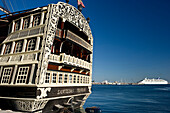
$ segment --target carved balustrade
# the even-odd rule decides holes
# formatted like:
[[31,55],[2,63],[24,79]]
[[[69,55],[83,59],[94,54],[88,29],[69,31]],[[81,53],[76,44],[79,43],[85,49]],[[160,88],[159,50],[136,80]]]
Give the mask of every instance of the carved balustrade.
[[90,69],[90,65],[92,65],[88,62],[83,60],[70,55],[66,55],[65,53],[62,53],[59,55],[50,54],[49,59],[49,61],[59,63],[65,63],[66,64],[75,66],[83,68]]
[[0,59],[0,63],[3,63],[1,64],[6,63],[4,64],[9,63],[15,63],[16,62],[29,61],[27,62],[31,61],[35,61],[37,58],[37,53],[28,53],[26,54],[19,54],[13,55],[1,56]]
[[89,69],[90,69],[90,65],[92,65],[86,61],[83,60],[75,57],[73,56],[67,55],[64,53],[62,53],[60,54],[61,58],[61,62],[64,63],[71,65],[73,65],[84,68]]
[[68,30],[67,35],[67,37],[66,38],[80,45],[88,50],[92,52],[92,45],[91,45],[83,39],[77,35]]
[[56,63],[60,63],[60,55],[50,54],[49,59],[49,61],[56,62]]
[[5,41],[9,41],[14,40],[16,39],[25,37],[35,35],[39,35],[44,33],[44,25],[40,25],[42,26],[38,26],[34,28],[26,29],[19,31],[9,34],[9,35],[6,39]]

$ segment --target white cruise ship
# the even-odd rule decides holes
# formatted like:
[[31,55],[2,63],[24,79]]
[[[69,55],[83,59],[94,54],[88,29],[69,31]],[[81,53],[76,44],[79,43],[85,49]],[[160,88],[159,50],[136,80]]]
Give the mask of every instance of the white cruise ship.
[[159,79],[153,79],[155,78],[151,79],[145,78],[145,79],[137,83],[141,85],[142,84],[168,84],[168,81],[167,81],[163,79],[157,78]]

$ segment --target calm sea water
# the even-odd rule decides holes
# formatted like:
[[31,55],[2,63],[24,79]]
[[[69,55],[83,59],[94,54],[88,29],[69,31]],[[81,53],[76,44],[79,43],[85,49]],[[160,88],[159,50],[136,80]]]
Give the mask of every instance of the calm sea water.
[[110,85],[93,85],[92,88],[92,93],[87,100],[84,106],[84,108],[88,107],[97,106],[101,108],[102,109],[102,113],[170,113],[170,85],[147,85],[149,86],[141,85],[125,85],[127,86],[121,85],[116,85],[118,86]]

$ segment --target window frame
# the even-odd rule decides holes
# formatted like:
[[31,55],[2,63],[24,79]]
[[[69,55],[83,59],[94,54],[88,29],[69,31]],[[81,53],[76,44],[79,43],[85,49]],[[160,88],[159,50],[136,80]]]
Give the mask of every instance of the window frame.
[[[58,73],[54,72],[52,74],[51,80],[52,78],[51,82],[52,84],[56,84],[57,83]],[[55,77],[54,75],[55,73]],[[54,80],[54,78],[55,78],[55,79]]]
[[[51,79],[50,81],[51,76],[51,73],[50,72],[46,72],[44,82],[46,84],[50,84]],[[48,73],[50,75],[47,76]],[[48,80],[47,78],[48,77]],[[46,82],[47,81],[49,82]]]
[[73,83],[78,83],[76,82],[77,80],[77,75],[72,75],[74,76],[73,79]]
[[[3,70],[3,72],[1,80],[1,84],[9,84],[10,80],[12,75],[13,67],[4,67]],[[7,71],[4,71],[8,69],[12,70],[10,72],[10,74],[6,75],[3,74]],[[3,82],[6,77],[10,77],[7,79],[8,82]],[[7,73],[9,73],[8,71]],[[6,81],[7,80],[5,80],[5,81]]]
[[81,76],[77,75],[77,83],[80,83],[80,77]]
[[[11,42],[10,44],[9,42],[7,45],[6,43],[4,54],[10,54],[12,46]],[[8,53],[7,51],[8,48]]]
[[[21,67],[18,67],[18,72],[16,77],[16,84],[26,84],[29,73],[30,67],[29,66],[21,66]],[[24,68],[27,69],[27,74],[22,74],[26,72],[19,71],[21,70],[21,68]],[[22,81],[22,82],[18,82],[19,80]],[[22,77],[24,78],[25,77],[25,79],[22,79]],[[22,73],[21,75],[19,73]],[[23,82],[24,80],[25,82]],[[20,77],[21,77],[21,80]],[[22,69],[22,70],[24,70]]]
[[73,82],[73,75],[71,74],[70,73],[69,77],[68,81],[69,79],[68,83],[72,84]]
[[[22,29],[26,29],[29,28],[30,22],[30,17],[26,17],[28,18],[24,18]],[[29,23],[25,24],[25,23],[27,19],[27,22]],[[28,26],[26,27],[24,26],[26,25],[28,24]]]
[[[15,32],[20,30],[20,20],[16,20],[18,21],[15,21],[14,29],[14,33]],[[15,27],[18,25],[18,28]]]
[[[34,51],[36,46],[36,38],[31,38],[31,39],[28,39],[28,41],[27,41],[27,47],[26,47],[26,51]],[[33,44],[30,45],[31,41],[35,40],[35,43],[34,43],[34,49],[29,49],[29,48],[32,48],[32,46]],[[30,45],[31,47],[28,46]],[[28,49],[29,49],[29,50]]]
[[83,82],[83,78],[84,77],[80,76],[80,81],[81,85]]
[[69,75],[68,74],[64,74],[64,83],[67,84],[68,82],[68,77]]
[[[22,52],[23,42],[22,40],[18,41],[17,41],[15,45],[14,53],[18,53]],[[20,48],[21,46],[20,51],[15,51],[18,50],[18,44],[21,43]]]
[[[58,73],[58,79],[57,83],[62,84],[63,82],[63,74],[62,73]],[[61,77],[61,78],[60,79],[60,77]]]
[[[33,17],[33,25],[31,26],[35,27],[40,25],[40,21],[41,21],[41,15],[39,14],[38,15],[34,15],[34,17]],[[36,18],[38,18],[36,19]],[[39,19],[37,20],[37,19]],[[38,22],[38,23],[37,23]]]

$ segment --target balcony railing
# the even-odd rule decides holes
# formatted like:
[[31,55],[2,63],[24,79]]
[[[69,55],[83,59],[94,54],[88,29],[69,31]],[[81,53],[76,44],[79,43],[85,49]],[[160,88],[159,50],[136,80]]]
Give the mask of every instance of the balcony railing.
[[60,55],[50,54],[49,58],[49,62],[50,61],[57,63],[60,63]]
[[18,38],[27,37],[25,36],[39,35],[44,33],[44,25],[40,25],[42,26],[36,26],[38,27],[26,29],[19,31],[9,34],[9,35],[6,40],[7,41],[13,40]]
[[0,66],[2,64],[14,63],[29,62],[36,61],[37,57],[37,54],[39,53],[29,53],[25,54],[18,54],[14,55],[0,56],[0,64],[1,62]]
[[57,55],[51,54],[49,58],[49,61],[58,63],[62,63],[75,66],[87,69],[90,69],[91,65],[92,64],[88,62],[81,59],[77,58],[73,56],[67,55],[64,53],[59,54],[61,55]]
[[[77,74],[73,73],[75,74],[72,73],[64,72],[48,71],[47,70],[46,76],[44,80],[44,83],[47,84],[56,84],[60,85],[58,84],[67,85],[82,84],[89,84],[90,82],[90,76],[85,76],[81,74]],[[66,75],[64,74],[68,75],[67,77],[63,75]],[[57,77],[52,77],[55,76]],[[50,79],[51,78],[53,79]],[[60,79],[57,79],[58,78]]]
[[67,37],[66,38],[80,45],[88,50],[92,52],[92,46],[87,42],[77,35],[68,30],[67,35]]

